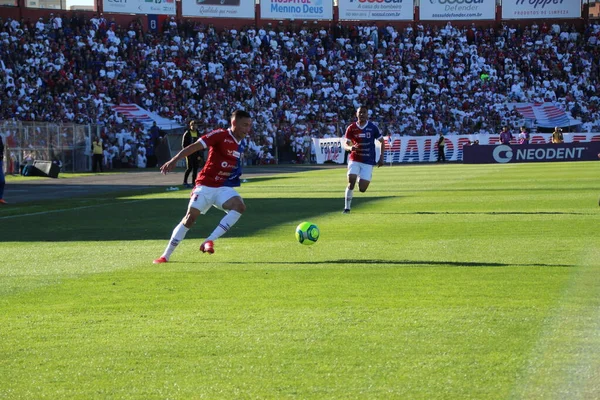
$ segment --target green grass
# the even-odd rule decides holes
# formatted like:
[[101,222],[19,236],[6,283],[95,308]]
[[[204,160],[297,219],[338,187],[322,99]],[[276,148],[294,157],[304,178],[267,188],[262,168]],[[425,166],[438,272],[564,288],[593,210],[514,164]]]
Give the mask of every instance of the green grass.
[[[163,399],[591,399],[600,398],[600,207],[600,162],[493,165],[419,165],[379,168],[367,193],[355,192],[352,214],[342,216],[345,169],[333,169],[249,179],[241,188],[248,210],[229,234],[217,241],[214,256],[197,252],[201,242],[224,215],[216,209],[201,217],[166,265],[153,265],[187,206],[187,192],[133,193],[30,204],[0,210],[0,398]],[[314,246],[300,246],[294,239],[294,226],[307,219],[319,226],[322,236]]]

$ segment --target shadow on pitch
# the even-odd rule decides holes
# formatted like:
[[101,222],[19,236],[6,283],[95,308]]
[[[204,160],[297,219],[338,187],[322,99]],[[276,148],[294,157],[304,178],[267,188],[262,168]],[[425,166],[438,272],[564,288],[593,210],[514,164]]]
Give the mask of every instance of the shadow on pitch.
[[[261,262],[262,264],[283,265],[295,264],[296,265],[341,264],[377,265],[417,266],[427,266],[474,267],[558,267],[565,268],[576,267],[575,265],[553,264],[534,263],[530,264],[492,263],[494,262],[467,262],[445,261],[428,261],[406,260],[366,260],[344,259],[338,260],[310,261],[301,261]],[[226,264],[247,264],[244,262],[230,262]]]
[[457,211],[456,212],[452,211],[445,212],[441,211],[437,211],[399,212],[389,212],[384,211],[376,213],[379,215],[589,215],[593,213],[571,212],[549,211],[539,211],[541,212],[533,211],[529,212],[521,211],[489,212],[485,212]]
[[[83,203],[75,205],[64,202],[54,206],[41,206],[19,215],[0,217],[0,242],[30,242],[113,241],[168,240],[174,228],[184,216],[187,209],[188,201],[187,197],[152,199],[106,199],[89,204]],[[261,230],[274,226],[285,224],[296,224],[300,221],[312,219],[316,216],[333,212],[341,212],[344,200],[340,198],[245,198],[247,210],[243,217],[232,229],[228,236],[241,237],[250,236]],[[190,230],[185,239],[195,239],[204,238],[212,232],[224,215],[222,211],[212,207],[207,214],[199,217],[195,227]],[[365,196],[360,199],[360,205],[381,200],[381,198],[370,198]]]

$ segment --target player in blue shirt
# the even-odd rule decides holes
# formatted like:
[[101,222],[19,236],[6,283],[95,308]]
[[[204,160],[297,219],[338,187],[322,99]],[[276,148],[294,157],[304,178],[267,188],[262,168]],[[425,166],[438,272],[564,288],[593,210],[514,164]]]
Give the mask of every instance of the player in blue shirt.
[[[344,148],[350,152],[347,171],[348,181],[348,185],[345,191],[345,207],[343,213],[350,213],[353,191],[358,177],[359,179],[359,188],[360,192],[366,192],[372,177],[373,166],[376,165],[379,167],[383,165],[384,160],[385,144],[383,136],[377,126],[368,120],[368,107],[362,106],[357,109],[356,115],[358,120],[347,127],[344,138]],[[376,141],[381,142],[381,151],[379,159],[376,161]]]

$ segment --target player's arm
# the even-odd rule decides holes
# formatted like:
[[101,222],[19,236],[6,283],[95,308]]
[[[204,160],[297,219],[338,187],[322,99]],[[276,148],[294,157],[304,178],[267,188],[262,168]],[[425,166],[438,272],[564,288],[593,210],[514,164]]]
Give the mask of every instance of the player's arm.
[[359,146],[354,146],[353,143],[349,137],[350,129],[350,125],[346,130],[342,143],[344,149],[349,152],[356,151],[358,147]]
[[206,148],[203,141],[199,140],[189,145],[184,148],[179,152],[170,160],[161,166],[160,171],[165,174],[171,171],[175,168],[178,161],[198,151],[202,151]]
[[384,162],[385,148],[385,141],[383,136],[381,136],[378,140],[380,141],[381,145],[381,150],[379,159],[377,165],[379,167],[383,166]]
[[352,142],[350,139],[344,138],[343,146],[346,151],[351,152],[356,150],[358,148],[354,146],[353,146]]

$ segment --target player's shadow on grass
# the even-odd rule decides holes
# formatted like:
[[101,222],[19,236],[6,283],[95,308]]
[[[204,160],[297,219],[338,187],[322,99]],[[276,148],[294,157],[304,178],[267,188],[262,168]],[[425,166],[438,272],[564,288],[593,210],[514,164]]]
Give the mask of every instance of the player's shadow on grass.
[[[161,192],[170,187],[158,179],[154,182],[143,184],[120,183],[114,185],[89,181],[82,183],[69,184],[68,181],[54,180],[50,178],[35,178],[31,181],[12,181],[7,184],[6,191],[11,207],[33,207],[44,202],[71,199],[82,200],[88,198],[113,198],[117,196],[137,195]],[[249,183],[261,183],[272,181],[291,179],[291,176],[250,176],[246,178]],[[182,185],[173,185],[179,189],[187,191]],[[4,210],[0,210],[0,218],[2,215]],[[97,179],[103,178],[98,175]],[[107,176],[106,180],[111,179]]]
[[[372,265],[376,265],[421,266],[427,266],[436,267],[440,266],[461,267],[509,267],[513,266],[542,267],[559,267],[566,268],[575,267],[575,265],[535,263],[509,263],[454,261],[430,261],[408,260],[372,260],[341,259],[337,260],[311,261],[262,262],[265,264],[301,264],[309,265],[324,264],[349,264]],[[238,263],[243,265],[243,262]],[[232,264],[232,262],[227,263]]]
[[[178,197],[157,199],[106,199],[99,202],[81,203],[74,205],[57,204],[55,209],[48,205],[31,210],[28,216],[19,215],[0,217],[0,242],[26,242],[117,241],[168,240],[174,228],[184,217],[189,199]],[[344,199],[338,198],[246,198],[247,210],[243,217],[232,229],[227,236],[245,237],[270,227],[285,224],[296,224],[301,221],[313,219],[317,216],[333,212],[340,213],[340,218],[347,218],[341,214]],[[186,238],[204,238],[210,234],[225,214],[216,208],[211,208],[207,214],[199,216],[195,227],[191,229]],[[382,199],[364,197],[359,200],[364,204]]]
[[[573,187],[557,188],[554,187],[550,188],[546,187],[534,188],[529,187],[521,188],[515,187],[495,188],[491,188],[487,187],[483,189],[479,188],[466,188],[444,189],[437,189],[433,191],[438,192],[479,192],[483,193],[488,192],[516,192],[521,191],[525,192],[540,191],[550,191],[554,192],[559,191],[571,192],[578,191],[595,191],[599,188],[595,187],[583,187],[571,188]],[[421,190],[413,190],[416,192],[421,192]]]
[[573,212],[547,211],[532,211],[528,212],[524,211],[508,211],[498,212],[494,211],[484,212],[455,211],[428,211],[406,212],[401,211],[397,212],[382,211],[377,213],[377,215],[589,215],[593,213]]

